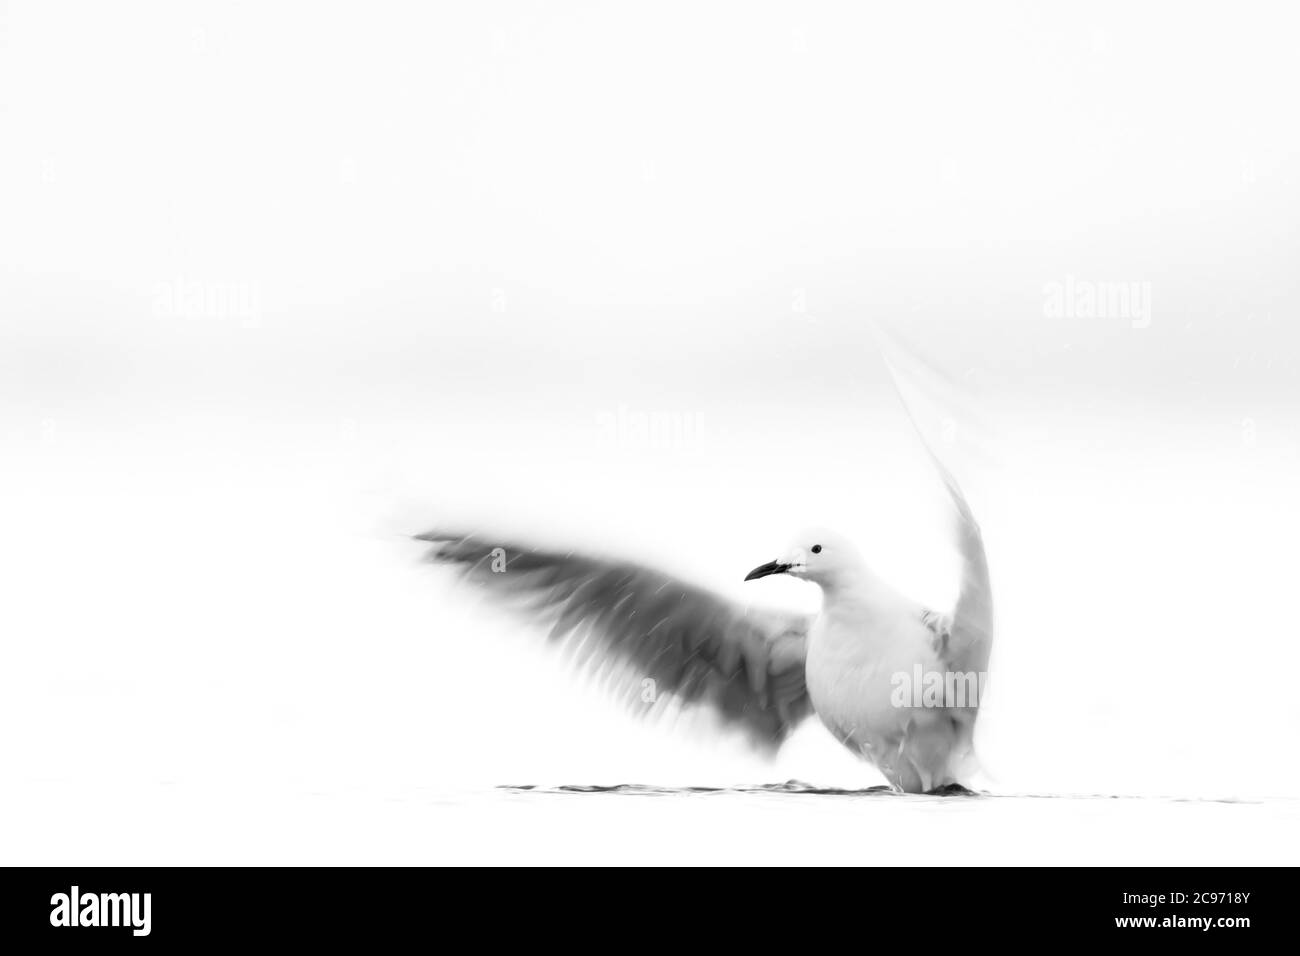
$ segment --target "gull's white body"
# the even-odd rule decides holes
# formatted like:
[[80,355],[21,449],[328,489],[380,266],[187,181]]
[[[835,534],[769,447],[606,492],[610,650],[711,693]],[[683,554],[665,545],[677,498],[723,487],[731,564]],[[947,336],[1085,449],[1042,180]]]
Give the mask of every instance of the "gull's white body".
[[893,786],[911,792],[926,791],[955,782],[969,752],[973,712],[951,708],[921,708],[897,705],[898,674],[911,681],[916,673],[943,673],[947,668],[936,632],[926,624],[925,609],[893,591],[863,568],[858,573],[823,585],[824,608],[810,629],[806,661],[806,682],[814,710],[827,729],[850,750],[876,765]]

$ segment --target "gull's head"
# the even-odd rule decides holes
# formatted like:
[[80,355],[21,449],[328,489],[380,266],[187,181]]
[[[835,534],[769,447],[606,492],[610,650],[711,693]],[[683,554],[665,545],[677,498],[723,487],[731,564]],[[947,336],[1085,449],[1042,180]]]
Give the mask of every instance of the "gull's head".
[[745,576],[746,582],[778,573],[813,582],[825,587],[842,583],[858,574],[864,566],[857,548],[842,535],[823,529],[811,529],[802,533],[774,560],[755,568]]

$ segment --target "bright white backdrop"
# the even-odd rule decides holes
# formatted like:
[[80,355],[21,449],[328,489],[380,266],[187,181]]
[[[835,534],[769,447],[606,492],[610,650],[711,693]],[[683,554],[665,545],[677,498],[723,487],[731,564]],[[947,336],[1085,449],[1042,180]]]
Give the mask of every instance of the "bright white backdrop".
[[[1288,799],[1300,793],[1293,753],[1300,651],[1289,603],[1297,564],[1297,132],[1289,97],[1297,81],[1287,6],[947,6],[911,11],[848,5],[479,5],[456,14],[410,5],[5,4],[0,21],[0,635],[0,777],[7,856],[15,861],[396,860],[617,857],[632,851],[608,833],[648,832],[661,853],[744,856],[746,827],[772,827],[780,858],[871,859],[965,835],[975,809],[911,812],[785,802],[572,804],[491,793],[499,783],[878,783],[810,724],[771,767],[725,741],[631,722],[512,623],[486,613],[421,565],[403,535],[428,523],[474,521],[641,556],[751,599],[808,602],[794,587],[738,585],[800,525],[833,521],[856,535],[880,572],[937,604],[952,593],[938,497],[886,381],[866,323],[889,324],[952,381],[931,387],[926,425],[966,482],[988,537],[1001,623],[979,746],[998,792]],[[1295,803],[983,804],[983,857],[1194,862],[1197,834],[1221,861],[1295,858]],[[1054,309],[1053,288],[1134,292],[1131,310]],[[849,817],[875,842],[834,843]]]

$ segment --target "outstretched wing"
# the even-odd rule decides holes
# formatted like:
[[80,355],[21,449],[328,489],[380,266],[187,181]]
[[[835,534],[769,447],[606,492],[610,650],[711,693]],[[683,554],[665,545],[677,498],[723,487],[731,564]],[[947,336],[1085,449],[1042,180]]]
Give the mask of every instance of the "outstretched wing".
[[705,589],[635,563],[509,544],[483,537],[433,531],[416,537],[433,545],[427,560],[459,568],[467,579],[526,615],[550,624],[550,640],[577,645],[576,659],[590,670],[610,673],[615,687],[631,706],[650,712],[646,698],[670,694],[684,704],[705,707],[767,749],[774,749],[811,709],[803,677],[809,617],[766,610],[749,610]]

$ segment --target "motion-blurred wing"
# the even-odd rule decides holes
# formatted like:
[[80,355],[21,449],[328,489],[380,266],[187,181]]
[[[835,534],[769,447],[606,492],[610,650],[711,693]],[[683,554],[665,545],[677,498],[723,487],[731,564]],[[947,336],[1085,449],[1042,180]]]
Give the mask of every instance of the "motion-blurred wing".
[[955,530],[962,561],[962,576],[958,598],[952,615],[949,648],[951,670],[980,673],[987,671],[993,636],[993,600],[988,565],[981,531],[959,486],[948,471],[935,460],[952,497],[957,513]]
[[576,658],[592,671],[611,672],[616,689],[633,707],[650,712],[648,700],[668,693],[685,704],[711,708],[726,724],[745,730],[757,744],[773,750],[811,709],[803,677],[809,617],[746,609],[722,597],[658,571],[627,562],[519,546],[480,537],[432,531],[416,538],[433,544],[428,560],[460,568],[465,578],[519,610],[551,625],[550,639],[577,645]]
[[[981,673],[987,671],[994,631],[993,601],[989,570],[981,529],[956,478],[937,453],[916,415],[906,392],[920,387],[924,379],[938,377],[916,353],[895,337],[881,342],[882,352],[897,395],[926,452],[946,489],[954,509],[953,534],[961,559],[961,580],[957,601],[950,615],[934,616],[925,622],[938,636],[946,666],[953,671]],[[951,383],[941,383],[951,388]]]

